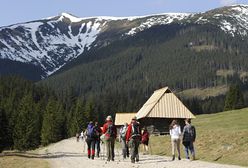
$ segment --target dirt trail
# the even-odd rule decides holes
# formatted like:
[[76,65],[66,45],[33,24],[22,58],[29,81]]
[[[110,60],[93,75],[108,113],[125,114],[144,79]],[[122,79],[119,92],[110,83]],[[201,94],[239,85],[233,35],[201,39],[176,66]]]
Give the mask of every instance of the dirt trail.
[[[199,161],[190,161],[183,159],[181,161],[175,160],[177,161],[170,161],[171,158],[159,156],[151,155],[140,155],[140,163],[131,164],[130,159],[123,160],[120,152],[118,151],[115,152],[116,156],[114,162],[106,162],[106,157],[101,152],[101,157],[94,160],[88,159],[85,151],[87,147],[82,141],[78,142],[77,143],[75,138],[70,138],[51,145],[40,150],[39,149],[39,154],[43,154],[47,155],[48,160],[52,168],[98,168],[102,167],[115,168],[170,168],[227,168],[242,168],[239,166],[228,165],[216,164],[207,162]],[[103,151],[105,150],[103,145],[102,150]]]

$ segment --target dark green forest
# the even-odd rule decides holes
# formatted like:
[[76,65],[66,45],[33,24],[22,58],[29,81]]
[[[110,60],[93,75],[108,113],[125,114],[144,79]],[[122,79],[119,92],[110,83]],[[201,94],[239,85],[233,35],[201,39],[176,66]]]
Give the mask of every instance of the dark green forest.
[[66,95],[67,99],[63,101],[58,98],[54,92],[44,87],[38,86],[31,82],[18,77],[10,76],[8,77],[0,77],[0,152],[4,149],[10,149],[27,150],[36,148],[41,145],[46,145],[50,143],[56,142],[62,139],[73,136],[78,132],[85,128],[89,120],[98,120],[96,115],[94,113],[94,103],[90,100],[86,101],[77,97],[69,93]]

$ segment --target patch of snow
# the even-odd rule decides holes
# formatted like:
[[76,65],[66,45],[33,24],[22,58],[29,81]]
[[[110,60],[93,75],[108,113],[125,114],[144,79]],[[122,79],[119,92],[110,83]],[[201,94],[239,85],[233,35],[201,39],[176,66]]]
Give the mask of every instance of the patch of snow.
[[79,18],[67,13],[62,13],[60,19],[62,19],[64,17],[70,19],[71,22],[78,22],[82,21],[82,18]]
[[126,35],[133,35],[140,31],[142,31],[151,27],[155,25],[162,25],[169,24],[176,20],[179,21],[189,16],[190,16],[190,14],[184,13],[166,13],[168,14],[160,15],[159,15],[156,17],[153,16],[148,18],[147,20],[137,27],[132,28],[129,32],[126,33]]

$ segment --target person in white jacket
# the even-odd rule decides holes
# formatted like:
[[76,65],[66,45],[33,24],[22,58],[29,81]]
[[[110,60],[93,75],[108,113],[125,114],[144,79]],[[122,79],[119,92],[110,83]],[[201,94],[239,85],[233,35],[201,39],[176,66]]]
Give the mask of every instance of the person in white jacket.
[[172,150],[172,161],[176,160],[175,159],[175,151],[177,148],[178,154],[178,160],[181,160],[180,153],[180,141],[181,129],[177,122],[177,120],[173,120],[170,125],[170,134],[171,138]]

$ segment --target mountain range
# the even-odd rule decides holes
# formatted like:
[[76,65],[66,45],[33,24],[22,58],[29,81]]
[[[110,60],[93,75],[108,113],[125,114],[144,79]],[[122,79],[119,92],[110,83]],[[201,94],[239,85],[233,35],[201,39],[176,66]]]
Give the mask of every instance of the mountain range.
[[216,9],[201,13],[192,14],[188,13],[167,13],[147,16],[127,17],[100,17],[80,18],[67,13],[62,13],[61,15],[24,23],[15,24],[8,26],[0,27],[0,74],[9,74],[16,73],[24,76],[30,79],[37,80],[46,78],[54,73],[73,60],[77,60],[80,55],[84,55],[90,51],[99,49],[107,46],[115,42],[136,36],[140,32],[151,29],[155,26],[170,25],[176,24],[186,26],[191,24],[200,25],[210,25],[218,28],[227,34],[234,36],[238,36],[246,39],[248,31],[248,5],[235,5]]

